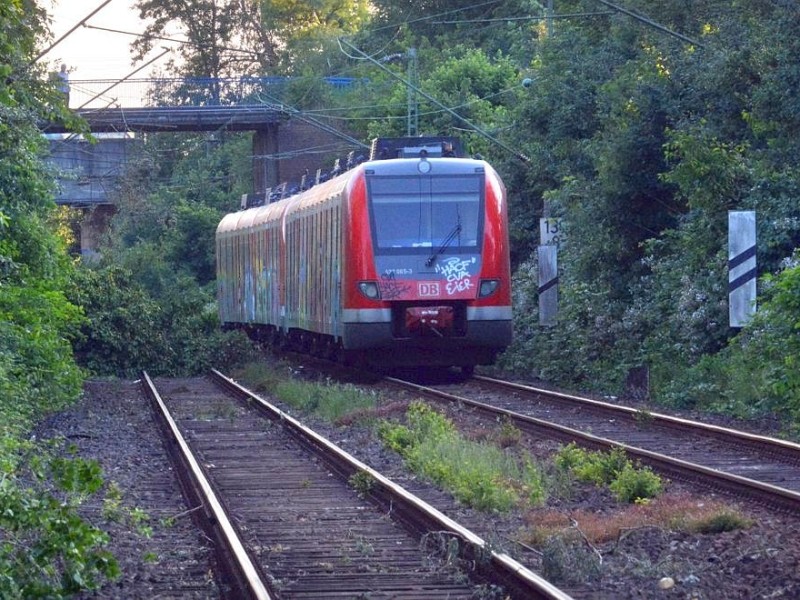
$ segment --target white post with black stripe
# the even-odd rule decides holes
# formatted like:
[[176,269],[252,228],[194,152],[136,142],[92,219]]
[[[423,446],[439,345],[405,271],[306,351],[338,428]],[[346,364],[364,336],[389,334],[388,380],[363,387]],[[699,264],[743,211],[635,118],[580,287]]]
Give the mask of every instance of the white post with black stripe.
[[539,322],[540,326],[552,326],[556,324],[558,311],[558,249],[563,240],[562,219],[545,217],[540,219],[540,244],[538,248],[538,282]]
[[554,245],[539,245],[538,250],[538,288],[539,310],[539,325],[544,326],[551,326],[556,324],[558,308],[558,270],[557,253],[558,247]]
[[728,277],[729,281],[729,322],[731,327],[740,328],[747,324],[756,311],[756,281],[757,277],[756,260],[756,218],[755,211],[729,211]]

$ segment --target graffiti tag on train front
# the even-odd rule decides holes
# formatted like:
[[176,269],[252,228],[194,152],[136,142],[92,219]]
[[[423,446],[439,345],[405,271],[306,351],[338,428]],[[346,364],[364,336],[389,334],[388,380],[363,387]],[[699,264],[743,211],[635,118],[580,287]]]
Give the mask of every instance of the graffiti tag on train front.
[[442,274],[447,279],[446,292],[451,295],[468,290],[473,286],[468,269],[469,264],[474,263],[476,259],[466,260],[462,260],[457,257],[452,257],[436,265],[436,271]]
[[402,285],[396,281],[395,273],[385,273],[381,275],[381,283],[380,288],[383,299],[388,300],[398,299],[406,295],[410,288],[410,285]]

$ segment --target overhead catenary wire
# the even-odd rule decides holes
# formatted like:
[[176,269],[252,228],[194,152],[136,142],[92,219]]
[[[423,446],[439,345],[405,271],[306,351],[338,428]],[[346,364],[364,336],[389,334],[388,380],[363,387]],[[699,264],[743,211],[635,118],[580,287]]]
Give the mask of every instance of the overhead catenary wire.
[[[305,114],[315,114],[324,115],[327,119],[343,121],[386,120],[395,120],[406,119],[407,115],[372,115],[356,117],[337,116],[329,113],[335,112],[348,111],[356,109],[362,110],[369,109],[378,109],[395,108],[393,109],[407,108],[407,103],[396,103],[388,105],[375,104],[352,107],[346,107],[303,110]],[[467,107],[482,101],[486,101],[493,98],[497,97],[515,90],[519,86],[514,86],[464,102],[459,105],[448,107],[453,110]],[[445,109],[420,112],[419,116],[429,117],[447,112]]]
[[69,36],[89,19],[113,0],[105,0],[104,2],[81,20],[69,30],[37,55],[29,64],[31,65],[35,63],[40,59],[47,54],[56,46]]
[[504,17],[477,19],[451,20],[434,21],[433,24],[462,24],[485,23],[498,23],[522,21],[539,21],[549,19],[562,19],[604,16],[615,14],[614,11],[591,11],[593,12],[567,13],[547,15],[531,15],[516,17]]
[[404,21],[400,24],[391,24],[370,29],[368,33],[374,33],[381,30],[394,28],[403,25],[407,25],[437,18],[450,14],[461,12],[494,4],[498,4],[501,0],[488,0],[488,1],[475,4],[446,11],[432,15],[420,17],[415,19],[411,19]]
[[338,38],[340,44],[344,43],[347,47],[363,56],[389,75],[398,80],[415,92],[441,108],[446,112],[468,126],[474,131],[486,139],[510,153],[512,155],[525,163],[530,162],[530,158],[507,145],[442,103],[407,80],[386,67],[378,61],[368,56],[355,46],[342,38]]
[[668,28],[645,16],[639,14],[623,7],[606,0],[594,0],[606,6],[624,14],[653,28],[692,45],[704,48],[704,44]]
[[172,51],[171,49],[165,48],[163,52],[139,67],[124,77],[114,82],[114,83],[95,95],[77,108],[81,109],[85,107],[94,100],[101,96],[120,84],[162,57]]
[[326,132],[345,140],[358,147],[368,149],[370,146],[318,120],[303,114],[303,112],[294,107],[284,103],[264,92],[259,93],[260,98],[264,98],[280,106],[281,109],[288,114],[306,122]]
[[[211,44],[204,44],[196,42],[163,36],[149,35],[149,38],[176,43],[184,45],[191,45],[200,48],[205,48],[211,46]],[[145,34],[85,24],[84,22],[84,27],[86,28],[140,38],[145,37]],[[228,51],[256,56],[259,53],[242,48],[237,48],[226,46],[215,46],[220,49]]]

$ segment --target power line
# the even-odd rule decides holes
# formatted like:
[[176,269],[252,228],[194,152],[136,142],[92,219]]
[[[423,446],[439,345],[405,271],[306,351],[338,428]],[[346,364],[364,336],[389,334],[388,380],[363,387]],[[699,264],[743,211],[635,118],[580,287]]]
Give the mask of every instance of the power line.
[[78,109],[82,109],[91,102],[104,94],[131,77],[168,53],[172,51],[171,49],[165,49],[162,53],[147,62],[124,77],[118,80],[110,86],[98,93],[78,107]]
[[367,59],[394,78],[398,80],[418,94],[424,97],[435,104],[482,136],[524,162],[531,162],[528,157],[500,141],[470,121],[442,103],[435,98],[392,71],[373,58],[368,56],[359,49],[342,38],[338,38],[340,44],[344,44]]
[[304,115],[302,111],[281,102],[277,99],[262,91],[259,96],[265,98],[278,105],[282,110],[290,115],[295,117],[324,131],[342,139],[354,145],[364,148],[370,148],[370,146],[342,132],[337,129],[308,116]]
[[[150,35],[146,37],[146,34],[114,29],[103,27],[84,24],[85,28],[92,29],[141,38],[144,37],[177,43],[184,45],[192,45],[201,48],[211,47],[211,44],[206,44],[162,36]],[[236,48],[225,46],[216,46],[216,48],[245,54],[257,56],[257,52],[240,48]]]
[[33,64],[46,54],[50,52],[53,48],[70,35],[79,27],[103,8],[112,1],[110,0],[105,0],[102,4],[81,20],[74,26],[57,40],[44,50],[37,55],[29,64]]
[[638,14],[606,0],[595,0],[598,2],[654,28],[655,29],[688,43],[700,47],[705,47],[703,44],[693,39],[672,30],[658,23],[647,17]]
[[498,23],[518,21],[529,21],[533,20],[558,19],[578,18],[596,16],[607,16],[615,13],[609,11],[592,11],[594,12],[568,13],[549,15],[535,15],[516,17],[504,17],[480,19],[468,20],[457,20],[435,21],[434,24],[458,24],[481,23]]
[[[324,115],[329,119],[333,119],[341,121],[352,121],[375,120],[383,119],[394,120],[407,119],[407,115],[387,115],[383,114],[377,115],[358,117],[337,116],[329,113],[355,110],[378,109],[398,109],[407,107],[406,103],[396,103],[391,105],[375,104],[349,107],[305,110],[304,114],[319,114]],[[464,102],[458,105],[449,107],[454,110],[466,107],[482,101],[486,101],[510,92],[514,90],[518,86],[514,86],[480,97]],[[429,117],[446,112],[443,108],[438,110],[432,110],[419,113],[419,116]]]
[[442,12],[437,14],[404,21],[399,24],[391,24],[372,29],[368,33],[374,33],[381,30],[394,28],[402,25],[406,25],[436,18],[451,14],[499,3],[501,0],[491,0],[484,2],[465,7]]

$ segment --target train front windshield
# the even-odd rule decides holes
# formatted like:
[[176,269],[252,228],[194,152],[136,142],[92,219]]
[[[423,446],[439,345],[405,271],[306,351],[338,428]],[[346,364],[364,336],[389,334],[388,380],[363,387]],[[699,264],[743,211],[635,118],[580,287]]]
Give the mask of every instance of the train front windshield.
[[481,238],[484,174],[422,176],[420,177],[374,176],[368,178],[373,233],[377,252],[382,254],[409,253],[425,253],[445,246],[449,252],[476,252]]

